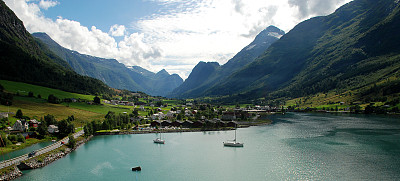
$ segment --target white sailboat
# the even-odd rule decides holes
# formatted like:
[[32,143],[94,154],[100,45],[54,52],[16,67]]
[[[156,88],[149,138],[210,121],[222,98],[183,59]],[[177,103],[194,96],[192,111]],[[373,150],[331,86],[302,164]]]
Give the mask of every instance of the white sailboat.
[[[161,129],[160,131],[160,137],[153,140],[154,143],[163,144],[165,144],[165,140],[162,140],[161,137]],[[160,124],[160,129],[161,127],[161,122]]]
[[233,140],[229,140],[225,142],[223,142],[224,146],[235,147],[243,147],[244,143],[236,142],[236,126],[235,128],[235,139]]

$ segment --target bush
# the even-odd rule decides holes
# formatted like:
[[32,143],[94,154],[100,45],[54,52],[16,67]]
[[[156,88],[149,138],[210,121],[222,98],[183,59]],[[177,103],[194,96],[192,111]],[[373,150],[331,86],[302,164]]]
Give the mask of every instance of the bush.
[[26,141],[24,136],[21,134],[20,133],[17,137],[17,142],[20,142],[25,143],[25,141]]

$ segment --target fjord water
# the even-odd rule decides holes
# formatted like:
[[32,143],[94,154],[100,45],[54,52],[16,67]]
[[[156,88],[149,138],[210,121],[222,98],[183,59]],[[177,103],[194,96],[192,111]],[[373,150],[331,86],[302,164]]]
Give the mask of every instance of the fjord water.
[[[246,128],[237,129],[238,140],[245,143],[243,148],[223,147],[222,141],[233,138],[235,132],[231,131],[181,133],[161,134],[166,141],[165,145],[154,144],[152,140],[158,136],[154,134],[147,134],[104,136],[97,136],[89,142],[67,156],[41,169],[27,171],[17,180],[164,180],[292,180],[400,180],[400,119],[395,117],[352,115],[309,114],[299,113],[289,113],[285,115],[270,116],[275,124]],[[142,166],[142,172],[131,172],[133,166]]]

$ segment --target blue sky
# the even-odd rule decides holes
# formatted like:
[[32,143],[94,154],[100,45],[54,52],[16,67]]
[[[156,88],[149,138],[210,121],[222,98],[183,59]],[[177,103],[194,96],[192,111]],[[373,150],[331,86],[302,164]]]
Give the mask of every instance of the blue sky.
[[273,25],[287,32],[297,24],[311,17],[330,14],[337,8],[352,0],[111,0],[3,0],[10,7],[23,22],[29,32],[45,32],[57,42],[64,47],[86,54],[99,57],[116,59],[127,66],[137,65],[154,72],[165,69],[170,73],[177,73],[185,80],[193,68],[199,61],[211,61],[224,64],[238,52],[252,41],[256,35],[268,26]]
[[45,16],[55,20],[60,16],[66,19],[74,20],[80,22],[84,26],[88,27],[95,26],[103,31],[107,32],[113,24],[125,25],[129,25],[131,23],[139,20],[143,17],[151,16],[153,14],[160,13],[162,7],[156,3],[152,1],[132,0],[60,0],[56,2],[60,3],[53,7],[46,10],[42,11]]

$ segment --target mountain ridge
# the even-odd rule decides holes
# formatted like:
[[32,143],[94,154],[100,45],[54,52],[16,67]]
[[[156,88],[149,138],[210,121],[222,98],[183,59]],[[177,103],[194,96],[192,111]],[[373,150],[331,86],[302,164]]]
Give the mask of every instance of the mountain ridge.
[[[200,71],[203,73],[197,76],[204,76],[208,79],[202,78],[196,78],[186,79],[184,83],[167,96],[181,98],[190,98],[202,96],[212,87],[222,83],[227,77],[244,66],[252,62],[272,44],[280,38],[285,32],[274,26],[269,26],[259,33],[255,38],[250,44],[246,46],[225,64],[220,66],[219,64],[214,68],[204,68],[210,71]],[[205,66],[204,62],[199,62],[191,72],[198,72],[201,66]],[[196,76],[191,74],[188,76],[190,77]]]
[[164,96],[182,83],[183,81],[178,75],[171,75],[164,69],[157,73],[154,73],[138,66],[128,67],[114,59],[107,59],[81,54],[79,52],[67,49],[61,46],[45,33],[33,33],[33,35],[41,41],[48,45],[51,50],[66,61],[75,71],[82,75],[86,75],[101,80],[108,85],[114,88],[125,89],[132,91],[139,91],[147,93],[151,95],[157,95]]

